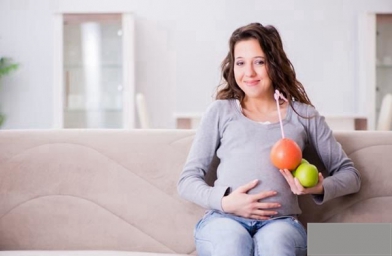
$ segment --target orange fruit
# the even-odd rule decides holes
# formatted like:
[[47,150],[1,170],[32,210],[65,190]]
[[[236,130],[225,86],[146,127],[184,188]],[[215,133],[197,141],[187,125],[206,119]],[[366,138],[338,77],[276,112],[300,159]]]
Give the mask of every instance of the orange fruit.
[[296,169],[301,162],[302,158],[302,152],[300,148],[296,142],[287,138],[283,138],[278,141],[275,144],[271,149],[270,158],[274,166],[280,169],[287,169],[292,171]]

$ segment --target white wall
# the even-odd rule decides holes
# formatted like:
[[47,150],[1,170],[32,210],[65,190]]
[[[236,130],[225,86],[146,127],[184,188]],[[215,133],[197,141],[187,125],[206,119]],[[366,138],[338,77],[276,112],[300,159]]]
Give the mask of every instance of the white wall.
[[304,85],[311,99],[323,115],[362,115],[364,103],[357,100],[361,94],[358,90],[358,22],[359,16],[367,12],[392,13],[392,0],[299,0],[295,1],[287,0],[274,1],[260,0],[214,0],[83,0],[0,0],[0,56],[9,56],[22,64],[21,68],[11,76],[5,78],[0,96],[1,105],[8,118],[5,128],[52,128],[53,60],[52,15],[56,12],[133,12],[136,20],[136,91],[145,93],[153,128],[174,128],[173,112],[202,112],[211,101],[211,97],[220,80],[219,66],[228,49],[228,39],[234,29],[251,22],[275,25],[281,33],[286,51],[296,69],[298,78]]

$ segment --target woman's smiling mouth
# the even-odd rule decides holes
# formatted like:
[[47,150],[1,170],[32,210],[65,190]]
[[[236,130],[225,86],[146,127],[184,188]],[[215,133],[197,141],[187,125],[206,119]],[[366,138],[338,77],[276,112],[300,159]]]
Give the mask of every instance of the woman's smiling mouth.
[[253,80],[249,81],[244,81],[245,84],[249,86],[253,86],[257,85],[260,81],[261,80]]

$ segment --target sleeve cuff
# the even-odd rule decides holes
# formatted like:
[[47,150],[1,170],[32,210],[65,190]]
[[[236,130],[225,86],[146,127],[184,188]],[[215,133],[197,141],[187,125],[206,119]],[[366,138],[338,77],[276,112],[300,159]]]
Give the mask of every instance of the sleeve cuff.
[[229,188],[230,187],[219,186],[217,187],[213,187],[209,197],[208,204],[209,202],[209,207],[212,209],[223,211],[222,206],[222,199],[224,195],[225,195]]
[[312,195],[312,197],[315,203],[319,205],[320,205],[328,201],[333,198],[334,185],[332,179],[329,177],[328,177],[324,179],[323,184],[324,190],[324,194],[319,194],[321,195],[316,194]]

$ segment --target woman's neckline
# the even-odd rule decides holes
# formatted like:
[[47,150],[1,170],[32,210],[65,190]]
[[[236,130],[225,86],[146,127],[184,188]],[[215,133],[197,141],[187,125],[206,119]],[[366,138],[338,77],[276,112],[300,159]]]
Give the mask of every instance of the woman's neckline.
[[[233,103],[234,102],[237,114],[239,114],[241,118],[245,119],[254,124],[256,124],[263,127],[270,127],[279,126],[280,124],[280,122],[272,122],[268,121],[264,122],[260,122],[253,120],[249,118],[243,114],[242,107],[239,100],[238,99],[234,99]],[[282,123],[284,124],[290,119],[291,115],[291,106],[289,105],[288,104],[286,114],[284,118],[282,118]]]

